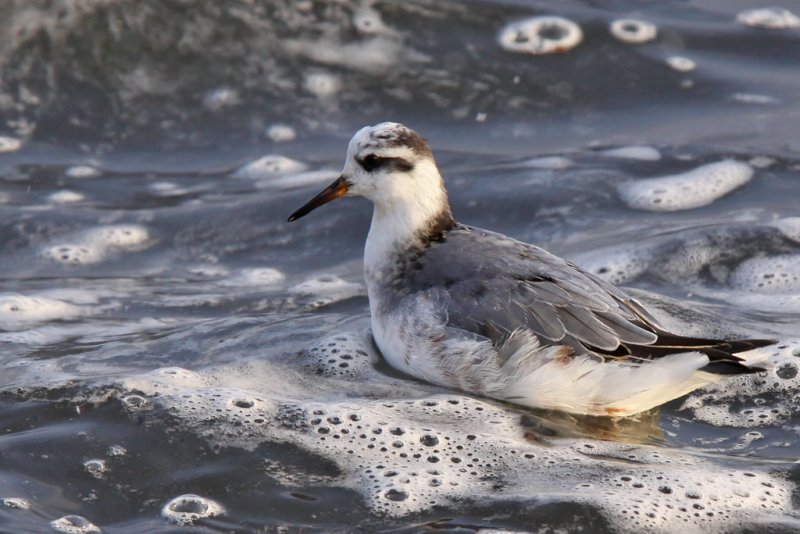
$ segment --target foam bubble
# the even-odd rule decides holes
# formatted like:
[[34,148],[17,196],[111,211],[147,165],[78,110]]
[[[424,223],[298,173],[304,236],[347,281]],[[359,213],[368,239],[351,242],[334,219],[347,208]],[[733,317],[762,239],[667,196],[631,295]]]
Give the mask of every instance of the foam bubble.
[[626,43],[637,44],[645,43],[654,40],[657,36],[657,27],[653,24],[649,22],[635,19],[621,19],[613,21],[610,25],[610,31],[613,36],[619,40]]
[[566,52],[577,46],[582,40],[583,36],[582,31],[577,24],[565,18],[554,16],[540,16],[512,23],[507,26],[499,33],[498,40],[500,45],[505,51],[520,53],[527,53],[537,55]]
[[17,151],[22,145],[21,141],[15,138],[4,136],[0,136],[0,153],[7,153]]
[[306,75],[304,81],[304,86],[307,91],[320,98],[325,99],[332,97],[340,91],[341,87],[341,80],[335,75],[323,72],[314,72]]
[[736,101],[748,104],[767,105],[776,104],[780,102],[777,98],[768,95],[748,93],[734,93],[731,98]]
[[120,445],[111,445],[108,449],[106,454],[110,457],[121,457],[127,455],[127,449]]
[[46,247],[41,252],[42,257],[61,263],[74,265],[97,263],[107,258],[110,253],[124,251],[136,251],[146,247],[149,237],[148,229],[139,225],[112,225],[92,228],[73,235],[67,242]]
[[303,366],[315,375],[328,376],[335,376],[353,379],[369,374],[374,370],[373,365],[378,361],[374,353],[370,351],[362,337],[349,332],[344,332],[326,337],[304,349],[304,355],[308,362]]
[[188,190],[172,182],[163,181],[153,183],[148,186],[148,190],[155,196],[166,197],[182,196],[188,193]]
[[560,170],[568,168],[574,164],[570,159],[560,156],[545,156],[526,160],[521,164],[527,167],[537,168],[541,169]]
[[360,33],[370,35],[391,33],[383,21],[379,13],[374,9],[367,5],[361,5],[353,14],[353,24]]
[[278,270],[273,268],[249,268],[247,269],[242,269],[226,279],[219,282],[222,286],[243,287],[252,287],[273,286],[279,284],[285,280],[285,274]]
[[764,293],[773,293],[800,292],[800,254],[779,255],[751,258],[741,263],[733,272],[730,277],[730,283],[735,287],[743,290]]
[[255,179],[271,178],[277,175],[288,173],[295,173],[303,171],[307,168],[306,165],[298,161],[279,155],[272,154],[260,158],[243,166],[234,172],[232,176],[236,178]]
[[64,204],[68,203],[72,203],[81,201],[85,199],[85,195],[72,191],[67,190],[63,190],[51,194],[48,198],[50,203]]
[[689,72],[695,70],[697,64],[691,59],[686,57],[680,56],[671,56],[666,59],[667,64],[673,69],[680,72]]
[[621,198],[627,205],[633,208],[651,211],[673,211],[691,209],[707,205],[745,184],[752,178],[753,169],[747,164],[731,160],[726,160],[719,162],[705,165],[681,174],[621,183],[617,188]]
[[78,515],[67,515],[50,522],[51,527],[55,530],[67,534],[77,534],[100,533],[101,529],[82,516]]
[[34,297],[11,293],[0,294],[0,321],[4,326],[13,325],[25,325],[31,323],[58,320],[68,320],[79,316],[85,313],[82,308],[63,301],[39,296]]
[[771,225],[779,229],[783,235],[795,242],[800,242],[800,217],[788,217],[772,222]]
[[185,494],[174,498],[164,505],[161,512],[162,516],[166,519],[172,522],[184,525],[192,524],[199,519],[218,516],[224,514],[224,508],[216,502],[210,499],[193,494]]
[[309,298],[313,306],[320,306],[343,300],[364,294],[364,287],[360,284],[348,282],[335,275],[328,274],[312,278],[289,288],[289,292]]
[[204,96],[203,101],[204,106],[211,111],[215,111],[225,107],[237,105],[240,101],[239,93],[234,89],[227,87],[221,87],[210,91]]
[[577,255],[572,259],[585,270],[611,283],[618,285],[628,282],[647,271],[652,260],[648,250],[642,250],[636,247],[628,247],[622,246],[598,250],[595,250],[587,254]]
[[101,459],[91,459],[84,462],[83,465],[84,470],[93,477],[99,479],[104,477],[108,469],[105,461]]
[[737,15],[737,21],[748,26],[770,29],[787,29],[800,27],[800,18],[791,12],[784,8],[776,7],[767,7],[765,8],[759,8],[743,11]]
[[291,126],[283,124],[275,124],[268,127],[266,132],[268,137],[274,142],[278,143],[283,142],[287,142],[295,140],[296,136],[296,132]]
[[96,168],[92,166],[86,165],[78,165],[76,166],[72,166],[66,169],[65,172],[66,176],[73,178],[90,178],[99,176],[102,172]]
[[661,153],[656,149],[649,146],[626,146],[605,150],[601,153],[605,156],[624,159],[630,159],[642,161],[657,161],[661,159]]
[[30,509],[30,502],[24,498],[10,497],[5,497],[0,500],[3,506],[14,509],[26,510]]

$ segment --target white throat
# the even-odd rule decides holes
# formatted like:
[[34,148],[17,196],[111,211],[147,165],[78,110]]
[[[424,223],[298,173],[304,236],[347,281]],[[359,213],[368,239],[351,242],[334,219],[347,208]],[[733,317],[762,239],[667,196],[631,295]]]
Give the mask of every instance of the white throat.
[[423,237],[434,222],[441,218],[443,213],[450,214],[450,210],[442,179],[434,161],[423,161],[418,163],[412,173],[397,180],[387,180],[392,186],[374,196],[373,201],[375,205],[370,230],[366,241],[364,261],[368,285],[376,273],[383,270],[384,264],[396,254],[412,246]]

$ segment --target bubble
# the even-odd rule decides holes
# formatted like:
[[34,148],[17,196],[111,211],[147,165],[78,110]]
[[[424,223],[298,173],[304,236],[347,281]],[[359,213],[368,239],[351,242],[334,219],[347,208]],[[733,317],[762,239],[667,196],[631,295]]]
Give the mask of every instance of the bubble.
[[24,498],[10,497],[5,497],[0,500],[3,506],[14,509],[26,510],[30,509],[30,502]]
[[104,477],[107,471],[107,466],[104,460],[98,459],[90,459],[83,463],[84,470],[92,476],[99,479]]
[[0,153],[7,153],[16,151],[20,149],[22,145],[20,140],[15,138],[4,136],[0,136]]
[[575,164],[570,159],[560,156],[546,156],[525,160],[522,164],[523,166],[541,169],[560,170],[568,168]]
[[655,148],[647,146],[628,146],[626,147],[620,147],[602,151],[603,155],[610,157],[643,161],[658,161],[662,158],[660,152]]
[[696,63],[691,59],[686,57],[680,56],[671,56],[666,59],[667,64],[673,69],[679,72],[690,72],[696,69]]
[[566,52],[577,46],[582,41],[583,35],[579,25],[565,18],[554,16],[540,16],[512,23],[507,26],[499,33],[498,40],[500,45],[505,51],[520,53],[527,53],[537,55]]
[[77,534],[98,533],[102,530],[81,515],[67,515],[50,522],[51,527],[55,530],[67,534]]
[[147,400],[143,396],[133,394],[135,395],[128,395],[122,398],[122,402],[129,408],[141,408],[147,404]]
[[148,245],[149,235],[147,228],[139,225],[109,225],[89,229],[72,235],[66,242],[45,247],[41,253],[41,257],[63,264],[77,265],[97,263],[107,258],[109,254],[116,252],[131,251],[136,251],[144,248]]
[[253,179],[261,179],[275,177],[273,176],[289,173],[295,173],[303,171],[307,168],[306,165],[300,162],[280,155],[271,154],[260,158],[243,166],[231,175],[236,178]]
[[635,19],[620,19],[613,21],[610,25],[610,32],[614,37],[623,42],[633,44],[642,44],[654,40],[657,36],[657,27],[653,24],[649,22]]
[[787,292],[800,292],[800,255],[794,254],[767,256],[751,258],[740,263],[730,276],[730,283],[735,287],[742,290],[763,293],[776,293],[783,294]]
[[32,323],[56,320],[68,320],[85,314],[85,309],[63,301],[39,296],[34,297],[11,293],[0,294],[0,321],[5,327],[10,329],[14,325],[20,326]]
[[331,74],[322,72],[314,72],[306,75],[304,82],[304,86],[306,90],[319,98],[324,99],[330,98],[339,93],[341,86],[341,82],[339,78]]
[[303,353],[306,360],[304,367],[313,374],[325,376],[337,376],[352,379],[356,379],[373,372],[377,359],[374,353],[366,344],[362,336],[358,336],[352,333],[343,333],[327,336],[306,348]]
[[296,136],[296,132],[291,126],[283,124],[275,124],[268,127],[266,132],[268,137],[275,143],[287,142],[295,140]]
[[674,211],[691,209],[705,206],[750,181],[754,170],[747,164],[731,160],[725,160],[720,162],[705,165],[681,174],[620,183],[617,188],[621,198],[629,207],[651,211]]
[[371,7],[362,5],[353,13],[353,24],[360,33],[369,35],[384,34],[391,33],[385,25],[379,13]]
[[274,268],[263,267],[259,268],[250,268],[242,269],[218,283],[223,286],[234,287],[257,287],[274,286],[282,283],[285,279],[285,274]]
[[240,103],[240,98],[237,90],[227,87],[220,87],[206,93],[203,99],[203,103],[206,108],[212,111],[215,111],[226,107],[230,107]]
[[59,204],[64,204],[78,202],[84,200],[85,196],[79,193],[67,190],[63,190],[51,194],[48,198],[49,202]]
[[127,455],[127,449],[120,445],[113,445],[108,448],[106,455],[110,457],[121,457]]
[[102,172],[100,170],[92,166],[88,165],[78,165],[69,167],[65,171],[65,175],[71,178],[91,178],[99,176]]
[[193,523],[199,519],[218,516],[224,513],[224,508],[216,502],[210,499],[193,494],[184,494],[169,501],[162,509],[161,513],[164,518],[172,522],[185,525]]
[[759,8],[743,11],[737,15],[737,21],[747,26],[771,29],[787,29],[800,27],[800,19],[796,15],[784,8],[776,7],[767,7],[765,8]]
[[148,186],[150,193],[156,196],[165,197],[172,197],[186,195],[189,191],[175,183],[162,181],[153,183]]

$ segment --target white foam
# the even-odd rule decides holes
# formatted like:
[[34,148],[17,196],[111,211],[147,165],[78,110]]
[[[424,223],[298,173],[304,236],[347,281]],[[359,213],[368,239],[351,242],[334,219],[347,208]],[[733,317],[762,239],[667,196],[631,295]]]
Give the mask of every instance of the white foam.
[[18,139],[6,136],[0,136],[0,153],[8,153],[16,151],[20,149],[23,143]]
[[82,516],[78,515],[67,515],[50,522],[51,527],[55,530],[67,534],[79,534],[100,533],[101,529]]
[[616,285],[627,283],[647,271],[652,260],[650,250],[630,246],[619,246],[595,250],[590,253],[576,255],[571,259],[583,269],[603,279]]
[[268,137],[274,142],[278,143],[283,142],[287,142],[295,140],[296,136],[296,132],[291,126],[283,124],[273,124],[267,128],[266,132]]
[[218,516],[225,513],[224,508],[216,501],[193,494],[185,494],[174,498],[164,505],[161,512],[162,516],[169,521],[183,525],[188,525],[193,523],[199,519]]
[[0,499],[0,503],[4,506],[14,509],[26,510],[30,509],[30,502],[24,498],[12,497],[5,497]]
[[795,242],[800,242],[800,217],[789,217],[780,219],[771,223],[771,225],[779,229],[783,235]]
[[741,23],[749,26],[770,29],[787,29],[800,27],[800,18],[785,8],[775,7],[767,7],[765,8],[759,8],[743,11],[737,15],[737,21]]
[[719,162],[705,165],[681,174],[625,182],[616,186],[621,198],[631,208],[653,211],[673,211],[691,209],[707,205],[750,181],[754,170],[747,164],[731,160],[725,160]]
[[148,186],[148,190],[155,196],[166,197],[181,196],[186,195],[189,191],[175,183],[166,181],[152,183]]
[[239,93],[234,89],[227,87],[220,87],[210,91],[204,96],[203,101],[204,106],[211,111],[215,111],[226,107],[230,107],[240,103]]
[[99,176],[102,172],[100,170],[92,166],[88,165],[78,165],[76,166],[71,166],[65,170],[65,175],[72,178],[90,178]]
[[12,293],[1,293],[0,298],[0,328],[9,329],[38,322],[57,320],[69,320],[84,314],[84,309],[60,300],[39,296],[29,296]]
[[85,472],[95,478],[100,479],[104,478],[108,470],[108,467],[105,460],[99,459],[90,459],[83,462],[83,467]]
[[351,379],[355,379],[367,376],[374,372],[374,365],[377,361],[375,353],[368,348],[365,338],[350,332],[330,335],[307,347],[304,351],[304,356],[307,361],[303,366],[313,374],[329,377],[334,376]]
[[800,255],[796,254],[755,257],[744,261],[733,271],[730,277],[730,282],[735,288],[748,291],[763,293],[775,293],[784,294],[788,292],[800,292]]
[[374,9],[369,5],[362,4],[353,12],[353,24],[360,33],[368,35],[380,35],[391,34],[392,32],[384,23],[379,12]]
[[306,165],[298,161],[280,155],[270,154],[244,165],[231,175],[236,178],[253,179],[271,178],[279,175],[289,173],[296,173],[306,170]]
[[604,155],[610,157],[643,161],[659,161],[661,158],[661,153],[655,148],[648,146],[626,146],[605,150],[601,153]]
[[51,194],[48,198],[49,202],[59,204],[63,204],[79,202],[85,199],[85,195],[72,191],[66,190],[62,190]]
[[304,86],[306,90],[321,99],[327,99],[332,97],[339,93],[341,89],[341,80],[336,76],[332,74],[324,72],[313,72],[306,75],[304,81]]
[[696,69],[696,63],[692,59],[682,56],[671,56],[666,58],[667,64],[673,69],[679,72],[690,72]]
[[574,48],[582,41],[583,35],[582,31],[576,23],[562,17],[552,16],[539,16],[512,23],[502,29],[498,37],[499,44],[505,51],[538,55],[565,52]]
[[736,101],[748,104],[763,105],[770,105],[780,103],[780,101],[776,98],[768,95],[749,93],[734,93],[731,98]]
[[571,167],[574,163],[568,158],[560,156],[545,156],[536,158],[529,159],[522,162],[523,166],[542,169],[559,170],[565,169]]
[[657,37],[657,27],[652,23],[645,21],[634,19],[619,19],[612,22],[609,28],[612,35],[619,40],[626,43],[636,44],[640,44],[652,41]]
[[282,283],[285,279],[285,274],[277,269],[264,267],[265,268],[252,268],[242,269],[236,272],[231,276],[219,282],[220,285],[232,287],[255,287],[274,286]]
[[305,281],[289,288],[290,293],[309,298],[312,306],[320,306],[358,296],[365,295],[365,287],[361,284],[348,282],[335,275],[329,274],[325,274]]
[[41,251],[40,255],[45,258],[60,263],[76,265],[97,263],[104,260],[112,253],[142,250],[148,246],[149,238],[149,233],[146,227],[139,225],[111,225],[96,227],[68,236],[64,242],[47,246]]

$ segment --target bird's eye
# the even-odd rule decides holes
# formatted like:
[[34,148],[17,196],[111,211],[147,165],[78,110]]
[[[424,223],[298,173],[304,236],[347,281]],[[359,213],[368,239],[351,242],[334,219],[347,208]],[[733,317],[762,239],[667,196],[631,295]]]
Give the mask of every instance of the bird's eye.
[[363,167],[365,171],[370,172],[374,170],[379,167],[381,163],[381,159],[377,157],[377,156],[373,154],[369,154],[362,159],[359,163]]

